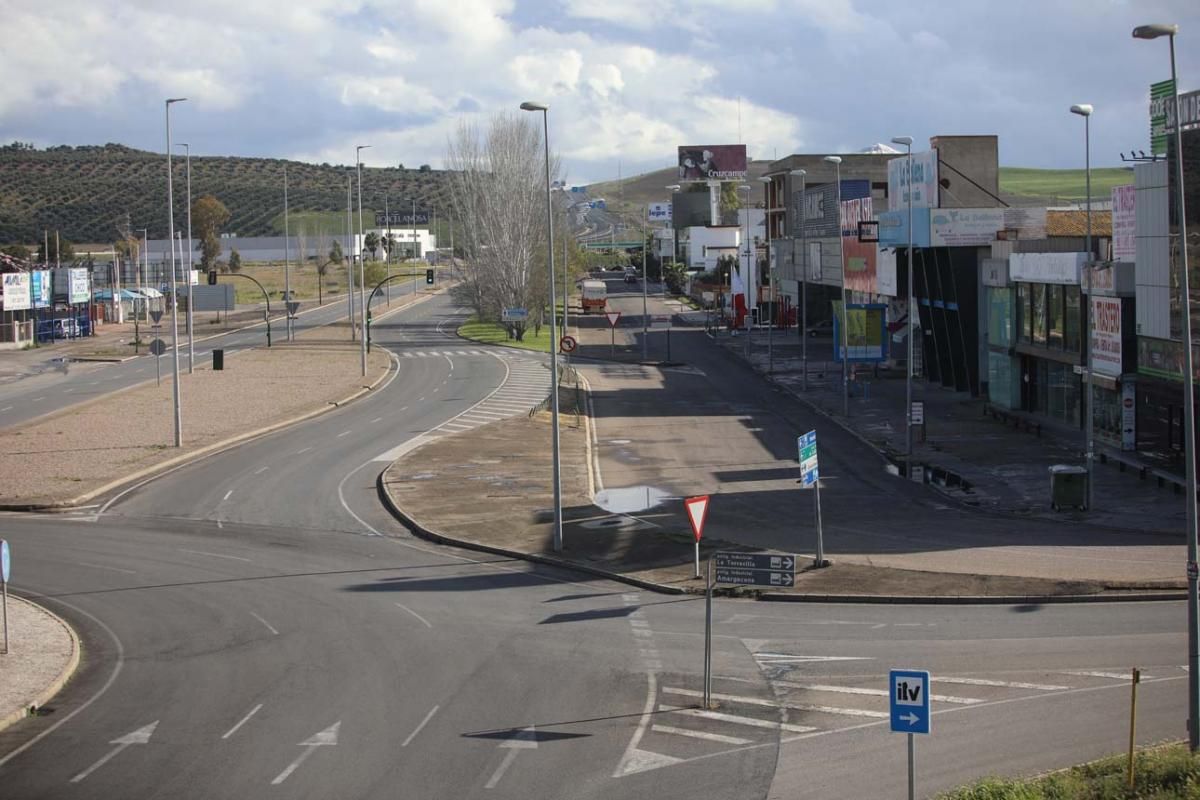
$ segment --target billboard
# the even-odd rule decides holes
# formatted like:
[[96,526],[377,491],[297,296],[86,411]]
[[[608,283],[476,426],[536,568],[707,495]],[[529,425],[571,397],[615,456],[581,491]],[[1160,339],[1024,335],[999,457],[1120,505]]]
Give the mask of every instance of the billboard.
[[666,202],[660,203],[650,203],[648,209],[648,220],[651,222],[670,222],[672,218],[671,209],[671,203]]
[[[909,238],[908,229],[909,211],[884,211],[879,214],[879,246],[884,247],[907,247]],[[912,212],[913,224],[913,247],[930,247],[930,209],[913,208]]]
[[938,183],[938,151],[934,149],[926,152],[911,154],[911,176],[910,171],[909,156],[894,158],[888,162],[888,187],[889,209],[893,211],[908,208],[908,198],[911,190],[913,208],[937,208],[939,204]]
[[88,271],[86,268],[71,268],[68,270],[69,278],[69,289],[68,302],[72,304],[85,303],[90,300],[90,285]]
[[721,181],[746,179],[747,171],[746,145],[705,145],[703,146],[679,146],[678,151],[678,173],[680,181]]
[[1121,300],[1117,298],[1101,297],[1092,297],[1091,342],[1093,370],[1097,373],[1112,377],[1119,377],[1122,373],[1122,327]]
[[[802,215],[796,211],[796,219],[792,229],[798,231],[800,226],[800,217],[803,216],[804,235],[812,238],[835,237],[839,235],[839,216],[837,212],[838,189],[836,184],[826,184],[805,190],[803,198],[799,192],[793,194],[792,208],[797,210],[803,208]],[[841,184],[841,198],[843,203],[870,197],[870,186],[868,180],[843,180]],[[855,223],[853,235],[857,236],[857,227]]]
[[1166,155],[1167,149],[1167,107],[1174,104],[1170,102],[1175,92],[1175,82],[1169,79],[1150,85],[1150,108],[1149,112],[1151,132],[1150,139],[1150,147],[1152,155]]
[[1005,208],[988,208],[986,209],[938,209],[932,212],[930,238],[931,246],[985,246],[996,240],[996,232],[1005,228]]
[[376,228],[397,227],[411,227],[415,225],[430,225],[430,215],[429,211],[419,210],[415,212],[410,210],[404,211],[375,212],[375,224]]
[[2,274],[3,302],[5,311],[27,310],[31,308],[31,277],[29,272],[11,272]]
[[1112,201],[1111,219],[1112,223],[1112,258],[1115,262],[1135,262],[1136,192],[1134,185],[1114,186],[1111,191]]
[[33,308],[45,308],[52,306],[52,295],[51,272],[47,270],[32,270],[31,275],[31,299]]
[[[887,306],[882,304],[858,304],[850,303],[848,307],[848,324],[845,337],[850,362],[878,362],[886,360],[888,335],[886,320]],[[841,363],[843,354],[841,326],[842,322],[842,301],[832,301],[834,321],[835,362]]]

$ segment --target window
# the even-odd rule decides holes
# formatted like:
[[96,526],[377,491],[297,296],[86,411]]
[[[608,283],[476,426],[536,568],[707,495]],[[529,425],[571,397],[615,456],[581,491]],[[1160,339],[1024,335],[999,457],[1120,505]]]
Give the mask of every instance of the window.
[[1032,288],[1033,300],[1033,334],[1032,339],[1034,344],[1045,346],[1047,342],[1047,287],[1043,284],[1034,284]]
[[1064,342],[1063,295],[1064,287],[1060,285],[1049,285],[1047,289],[1047,343],[1049,347],[1062,350]]
[[1065,315],[1065,348],[1068,352],[1081,353],[1081,307],[1080,300],[1081,294],[1078,287],[1067,286],[1064,293]]
[[1033,320],[1031,301],[1032,294],[1030,283],[1018,283],[1018,314],[1022,341],[1028,343],[1032,341],[1032,318]]

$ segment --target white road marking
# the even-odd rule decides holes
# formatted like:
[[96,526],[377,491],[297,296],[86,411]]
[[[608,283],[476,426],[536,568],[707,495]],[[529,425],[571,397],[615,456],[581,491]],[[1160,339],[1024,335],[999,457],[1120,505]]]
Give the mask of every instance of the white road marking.
[[222,500],[222,502],[227,501],[232,494],[234,490],[230,489],[225,494]]
[[348,430],[338,434],[336,438],[341,438],[350,434],[352,431]]
[[263,625],[274,635],[279,635],[279,631],[277,630],[271,625],[261,616],[254,612],[249,612],[251,616],[257,620]]
[[30,401],[33,402],[37,402],[41,401],[45,399],[45,395],[40,397],[34,398]]
[[4,412],[12,410],[13,406],[10,406],[6,407],[2,408],[4,409],[0,409],[0,412]]
[[251,563],[251,559],[228,555],[203,551],[199,551],[184,549],[180,549],[180,552],[218,558],[241,561]]
[[[711,698],[752,705],[768,707],[778,707],[785,706],[793,709],[845,715],[885,718],[889,717],[889,713],[883,712],[811,704],[795,703],[781,703],[770,699],[740,696],[717,693],[710,693]],[[703,693],[697,690],[664,688],[664,693],[669,693],[692,697],[703,697]]]
[[371,424],[375,424],[382,421],[383,417],[378,417],[372,420],[371,419]]
[[310,447],[306,447],[296,452],[297,455],[302,454],[309,451],[313,449],[311,446]]
[[848,657],[826,656],[811,656],[771,653],[753,653],[755,658],[764,663],[791,663],[842,661],[863,660],[874,660],[874,657]]
[[68,394],[74,391],[74,388],[67,388],[63,390],[63,394]]
[[[871,688],[816,684],[808,684],[785,681],[776,681],[775,685],[787,688],[801,689],[809,691],[883,697],[889,697],[889,690]],[[945,695],[929,694],[930,700],[963,705],[968,705],[983,702],[979,699]]]
[[92,568],[112,571],[129,574],[138,574],[132,570],[113,567],[86,562],[77,562],[79,565]]
[[413,616],[428,628],[432,628],[433,627],[426,619],[416,612],[404,605],[396,601],[395,605]]
[[943,683],[997,687],[1057,691],[1071,688],[1066,686],[1041,684],[1021,682],[1015,682],[974,678],[952,678],[939,675],[931,678],[939,684]]
[[270,468],[267,466],[263,466],[256,470],[253,474],[257,475],[268,470]]
[[222,735],[221,739],[227,739],[233,735],[238,730],[252,717],[262,708],[262,704],[258,704],[243,718],[228,731]]
[[421,722],[409,735],[403,742],[401,747],[407,747],[409,744],[420,732],[432,718],[440,708],[440,705],[435,705],[427,714]]
[[[660,703],[659,711],[669,711],[686,716],[695,717],[717,721],[775,730],[781,730],[796,733],[807,733],[818,729],[810,726],[803,726],[780,722],[698,709],[677,707]],[[716,693],[711,697],[720,697]]]
[[680,735],[726,744],[737,745],[749,744],[753,740],[683,728],[667,725],[656,724],[651,727],[652,732]]
[[534,727],[530,726],[515,733],[513,737],[500,744],[499,748],[510,750],[485,786],[489,790],[495,787],[522,749],[537,749],[536,735]]
[[80,782],[132,744],[147,744],[153,734],[159,721],[150,724],[119,738],[113,740],[109,743],[118,746],[109,752],[89,767],[71,779],[71,784]]
[[[1116,680],[1127,681],[1131,679],[1130,673],[1122,673],[1102,671],[1061,671],[1061,674],[1065,674],[1078,676],[1104,678]],[[1152,679],[1153,676],[1142,674],[1142,680]]]

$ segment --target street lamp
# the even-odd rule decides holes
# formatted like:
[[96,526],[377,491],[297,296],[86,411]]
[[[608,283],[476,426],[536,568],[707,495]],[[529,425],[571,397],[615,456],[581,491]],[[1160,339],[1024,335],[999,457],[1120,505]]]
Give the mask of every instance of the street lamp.
[[1197,491],[1195,465],[1195,416],[1187,229],[1186,223],[1181,122],[1174,43],[1179,27],[1173,24],[1157,24],[1136,27],[1132,32],[1133,38],[1144,39],[1169,38],[1172,82],[1174,99],[1177,210],[1180,230],[1178,239],[1181,258],[1181,282],[1183,329],[1184,416],[1185,442],[1184,450],[1187,491],[1187,511],[1188,639],[1189,643],[1188,666],[1188,724],[1190,749],[1195,752],[1200,746],[1200,632],[1200,602],[1197,579]]
[[[367,310],[365,306],[365,269],[364,258],[360,252],[359,265],[360,269],[359,282],[359,306],[361,321],[363,328],[360,338],[361,375],[366,376],[366,328],[369,324],[367,317]],[[357,190],[359,235],[360,241],[364,234],[362,216],[361,183],[361,163],[360,154],[362,149],[369,149],[372,145],[358,145],[356,149],[356,168],[358,184]]]
[[805,201],[807,172],[803,169],[791,170],[790,175],[801,178],[800,205],[800,217],[799,228],[801,241],[802,269],[801,323],[800,334],[802,342],[802,364],[803,368],[802,391],[807,391],[808,364],[807,353],[807,307],[808,255],[806,247],[806,214]]
[[[773,331],[775,320],[777,293],[775,287],[775,276],[772,259],[769,218],[770,206],[769,189],[772,179],[766,176],[761,176],[758,180],[764,184],[764,205],[765,209],[764,222],[764,230],[767,248],[767,259],[769,280],[771,284],[768,326],[768,374],[773,373]],[[749,209],[746,214],[749,216]]]
[[835,165],[836,183],[836,196],[839,260],[841,276],[842,300],[842,319],[841,323],[842,357],[843,410],[845,416],[849,417],[848,364],[848,294],[846,284],[846,274],[842,231],[841,206],[840,166],[842,159],[838,156],[827,156],[822,160]]
[[165,101],[168,179],[168,212],[171,276],[173,352],[173,393],[174,415],[174,442],[176,447],[182,447],[182,422],[180,393],[179,354],[176,273],[174,246],[173,207],[173,189],[171,155],[170,108],[172,104],[185,101],[187,98],[172,98]]
[[190,145],[186,143],[179,143],[175,145],[185,148],[187,187],[188,271],[187,287],[188,295],[188,306],[186,320],[186,325],[188,336],[188,371],[190,375],[194,372],[194,348],[193,344],[194,334],[193,302],[192,295],[193,247],[191,222],[192,206],[190,176]]
[[[746,345],[746,354],[747,360],[752,359],[752,339],[753,321],[750,311],[750,304],[749,291],[751,283],[749,279],[753,258],[750,242],[749,213],[747,208],[742,208],[745,212],[745,246],[747,258],[746,271],[742,276],[743,288],[746,298],[745,303],[747,308]],[[737,192],[745,193],[748,204],[751,187],[746,184],[737,186]],[[731,301],[733,298],[731,277]]]
[[912,471],[913,425],[912,420],[914,364],[914,338],[915,334],[914,315],[917,311],[914,295],[913,259],[912,176],[912,148],[913,138],[909,136],[892,137],[892,143],[903,145],[907,148],[906,167],[907,179],[904,183],[908,216],[908,245],[906,253],[907,263],[907,294],[908,316],[906,387],[906,463],[910,476]]
[[1085,458],[1087,477],[1086,506],[1091,509],[1094,500],[1093,475],[1094,456],[1093,421],[1092,349],[1091,336],[1093,303],[1092,290],[1092,259],[1090,168],[1090,117],[1093,112],[1093,106],[1089,104],[1079,104],[1070,106],[1070,112],[1083,117],[1085,121],[1085,155],[1086,231],[1085,248],[1087,252],[1086,271],[1086,284],[1087,302],[1082,335],[1085,348],[1085,407],[1087,416],[1084,434]]
[[[557,343],[552,340],[550,348],[552,379],[552,442],[553,500],[554,504],[553,519],[553,550],[560,553],[563,549],[561,484],[560,465],[559,397],[558,385]],[[547,226],[548,248],[549,293],[551,319],[550,329],[553,333],[557,327],[555,276],[554,261],[548,129],[548,105],[540,102],[527,101],[520,104],[520,109],[526,111],[540,111],[543,117],[545,161]]]
[[[671,223],[673,244],[671,261],[673,268],[677,261],[678,240],[673,198],[672,199],[672,218]],[[665,269],[660,267],[660,288],[664,302],[666,297],[666,286]],[[668,191],[671,191],[673,195],[681,190],[680,184],[673,184],[665,187]]]

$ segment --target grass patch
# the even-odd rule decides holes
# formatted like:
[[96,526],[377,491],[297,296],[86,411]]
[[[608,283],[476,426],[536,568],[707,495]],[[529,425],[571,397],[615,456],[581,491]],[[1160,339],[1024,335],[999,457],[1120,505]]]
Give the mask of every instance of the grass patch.
[[492,344],[550,353],[551,337],[549,326],[543,326],[536,336],[532,327],[525,332],[523,340],[519,341],[508,337],[507,331],[503,325],[493,322],[482,322],[473,317],[458,328],[458,336],[485,344]]
[[937,800],[1130,800],[1144,798],[1148,800],[1194,800],[1200,797],[1200,757],[1190,753],[1185,745],[1177,744],[1142,750],[1135,755],[1135,782],[1133,790],[1127,786],[1127,755],[1114,756],[1030,780],[1007,780],[988,778],[971,785],[937,796]]
[[[1069,170],[1041,169],[1011,167],[1000,167],[999,183],[1001,190],[1014,195],[1079,200],[1086,199],[1086,173],[1083,169]],[[1133,173],[1130,168],[1092,168],[1092,199],[1109,198],[1112,187],[1133,183]]]
[[[252,277],[259,281],[269,293],[272,304],[282,300],[285,283],[283,262],[261,263],[245,263],[240,274]],[[318,300],[318,277],[314,263],[309,262],[302,264],[292,264],[290,270],[290,285],[296,299],[303,301]],[[235,302],[239,304],[263,303],[263,292],[251,282],[228,274],[219,274],[219,283],[229,283],[235,285]],[[324,278],[324,296],[344,292],[348,286],[347,271],[344,265],[329,265]],[[392,276],[403,276],[409,280],[415,275],[420,285],[424,287],[425,265],[414,266],[416,262],[392,263]],[[376,267],[372,262],[367,262],[368,279],[374,269],[382,278],[385,268],[381,261]],[[402,278],[396,278],[391,285],[396,286],[404,285]],[[356,292],[359,273],[356,268],[355,275]],[[368,291],[374,287],[375,282],[368,282]]]

